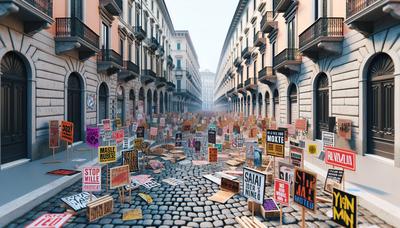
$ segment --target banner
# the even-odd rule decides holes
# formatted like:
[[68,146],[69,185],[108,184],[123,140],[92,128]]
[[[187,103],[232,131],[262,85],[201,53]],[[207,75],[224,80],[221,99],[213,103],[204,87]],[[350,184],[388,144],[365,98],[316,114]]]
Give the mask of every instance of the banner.
[[276,130],[267,130],[266,137],[267,151],[267,155],[284,158],[285,156],[285,133],[284,131]]
[[125,165],[116,167],[110,169],[110,189],[114,189],[120,187],[122,187],[129,184],[130,182],[129,167],[128,165]]
[[124,136],[124,130],[122,129],[118,130],[112,132],[112,137],[116,142],[118,144],[122,142],[123,142]]
[[353,228],[357,227],[357,200],[356,196],[353,195],[345,192],[335,188],[334,187],[332,197],[333,195],[333,206],[332,204],[333,215],[332,219],[334,222],[347,228]]
[[59,143],[59,121],[57,120],[50,120],[49,123],[49,148],[57,148],[60,146]]
[[265,189],[266,174],[250,168],[244,167],[243,170],[243,196],[259,204],[263,204],[264,199]]
[[72,144],[74,139],[74,124],[71,122],[66,121],[62,121],[61,124],[61,139],[67,142]]
[[99,147],[98,150],[99,163],[102,164],[110,163],[115,162],[116,162],[117,158],[117,147],[115,146],[102,146],[104,147]]
[[211,129],[209,130],[208,131],[208,143],[215,144],[216,144],[216,131]]
[[90,127],[88,126],[86,130],[86,142],[89,147],[96,148],[99,146],[100,130],[99,128]]
[[33,221],[32,223],[25,227],[28,228],[61,228],[73,215],[69,213],[56,214],[52,214],[48,213],[42,215],[38,218]]
[[95,166],[93,167],[84,167],[82,171],[82,191],[91,192],[96,192],[101,191],[101,167],[99,166]]
[[111,128],[111,123],[110,119],[104,119],[103,118],[102,123],[104,127],[104,130],[107,131],[113,130]]
[[315,206],[316,204],[316,190],[317,178],[316,174],[307,171],[299,168],[295,169],[294,192],[294,202],[303,207],[309,210],[314,212],[316,208]]
[[218,162],[218,152],[217,148],[211,147],[209,148],[208,149],[208,161],[211,162]]
[[334,169],[329,169],[327,175],[325,182],[324,189],[327,192],[331,193],[333,192],[333,188],[342,189],[342,181],[344,173],[344,170]]
[[290,197],[290,193],[289,182],[281,180],[277,178],[274,181],[274,199],[282,205],[289,206]]
[[356,154],[354,151],[348,150],[332,147],[326,147],[325,163],[331,165],[354,171],[356,171]]
[[129,171],[131,172],[135,172],[139,170],[138,153],[138,151],[136,150],[130,150],[128,151],[124,151],[123,154],[123,165],[128,165],[129,167]]

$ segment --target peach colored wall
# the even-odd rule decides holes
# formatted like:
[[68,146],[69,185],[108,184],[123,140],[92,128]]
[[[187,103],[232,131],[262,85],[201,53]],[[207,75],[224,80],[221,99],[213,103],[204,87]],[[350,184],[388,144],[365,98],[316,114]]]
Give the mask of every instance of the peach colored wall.
[[285,20],[283,16],[283,13],[279,13],[279,14],[276,19],[278,22],[278,32],[276,40],[277,44],[276,46],[275,55],[279,54],[282,51],[286,48],[287,48],[287,28]]
[[[343,17],[345,21],[346,19],[346,0],[331,0],[332,14],[335,17]],[[351,31],[348,27],[346,23],[344,23],[344,35]],[[337,2],[339,3],[336,3]]]
[[[68,0],[55,0],[57,1],[53,1],[53,19],[60,17],[67,17],[68,10],[67,9],[68,4]],[[55,36],[56,27],[56,23],[55,22],[45,31],[47,31],[53,35]]]
[[99,35],[100,35],[100,24],[99,5],[99,1],[86,1],[85,4],[86,4],[85,7],[86,7],[84,15],[85,15],[85,24],[96,33]]
[[[313,4],[314,0],[303,0],[300,2],[302,3],[298,5],[297,18],[296,16],[297,27],[297,31],[298,35],[299,35],[309,27],[313,22],[314,24],[314,8]],[[338,0],[334,0],[337,1],[339,1]]]
[[119,39],[118,24],[118,20],[115,18],[112,23],[111,32],[111,49],[119,53]]

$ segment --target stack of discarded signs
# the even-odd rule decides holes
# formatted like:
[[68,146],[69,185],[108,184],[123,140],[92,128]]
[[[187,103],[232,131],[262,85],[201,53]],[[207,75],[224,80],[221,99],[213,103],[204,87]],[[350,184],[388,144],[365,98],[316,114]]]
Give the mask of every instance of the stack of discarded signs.
[[108,195],[101,197],[96,200],[91,202],[87,204],[87,217],[89,222],[92,222],[101,218],[108,215],[113,213],[114,204],[113,197],[109,195]]
[[227,178],[221,177],[221,181],[220,190],[210,197],[208,199],[211,201],[219,202],[220,203],[224,203],[236,194],[238,194],[240,191],[240,182],[233,180]]

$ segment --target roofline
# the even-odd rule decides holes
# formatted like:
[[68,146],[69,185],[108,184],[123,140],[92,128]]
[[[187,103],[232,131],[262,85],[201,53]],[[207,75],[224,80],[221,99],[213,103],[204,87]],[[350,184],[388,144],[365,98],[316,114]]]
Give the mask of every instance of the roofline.
[[192,50],[194,56],[195,56],[197,64],[200,65],[198,59],[198,58],[195,47],[194,47],[190,34],[191,33],[187,30],[176,30],[174,34],[172,35],[174,36],[179,33],[184,34],[185,34],[186,40],[188,41],[189,45]]

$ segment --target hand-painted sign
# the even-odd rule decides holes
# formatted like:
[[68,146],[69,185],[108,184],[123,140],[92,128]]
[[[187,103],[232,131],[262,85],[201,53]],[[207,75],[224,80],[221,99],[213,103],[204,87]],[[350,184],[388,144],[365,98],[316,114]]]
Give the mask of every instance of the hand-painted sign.
[[299,120],[298,118],[295,122],[295,126],[296,130],[301,131],[306,131],[307,129],[307,119],[301,118]]
[[32,223],[25,227],[28,228],[61,228],[72,216],[72,214],[68,213],[56,214],[52,214],[48,213],[42,215],[38,218],[33,221]]
[[325,162],[327,164],[340,167],[346,169],[354,171],[356,170],[356,154],[354,151],[348,150],[332,147],[326,147]]
[[259,204],[262,204],[264,200],[265,183],[266,179],[266,174],[246,167],[244,167],[243,170],[243,195],[249,199]]
[[130,179],[129,171],[129,167],[128,165],[125,165],[116,167],[110,169],[110,189],[114,189],[120,187],[122,187],[126,185],[129,185]]
[[116,118],[115,121],[116,126],[117,128],[121,128],[122,126],[122,122],[120,118]]
[[[86,208],[86,207],[90,200],[90,196],[91,194],[87,192],[84,192],[74,195],[61,198],[62,201],[75,211],[78,211],[82,209]],[[92,200],[94,200],[97,198],[94,196],[92,196]]]
[[267,130],[267,134],[266,132],[267,137],[266,139],[267,155],[284,158],[285,156],[285,131],[275,130]]
[[128,151],[124,151],[123,154],[123,165],[128,165],[129,167],[129,171],[131,172],[135,172],[139,170],[138,155],[138,151],[136,150],[130,150]]
[[311,211],[315,211],[316,207],[315,208],[316,202],[316,190],[317,178],[316,174],[307,171],[299,168],[295,168],[294,195],[294,202],[303,207]]
[[134,149],[138,150],[142,150],[143,148],[143,138],[138,138],[134,140]]
[[338,126],[338,134],[339,136],[344,138],[348,140],[352,139],[351,138],[352,130],[352,122],[351,120],[339,119],[337,120]]
[[113,213],[114,204],[112,196],[107,195],[99,198],[97,200],[90,202],[87,206],[87,217],[89,222],[92,222],[96,220],[105,216]]
[[334,147],[335,145],[335,134],[331,132],[329,132],[323,131],[322,134],[322,139],[324,150],[326,146]]
[[347,228],[353,228],[357,227],[357,200],[356,196],[353,195],[345,192],[335,188],[333,190],[333,206],[332,204],[333,215],[332,220],[338,224],[343,226]]
[[276,178],[274,182],[274,199],[282,205],[289,206],[290,194],[289,182]]
[[124,136],[124,130],[122,129],[118,130],[117,130],[112,133],[113,134],[112,137],[116,142],[117,144],[123,142]]
[[294,173],[295,167],[294,165],[283,162],[278,162],[278,171],[279,179],[289,182],[291,188],[293,187],[294,179]]
[[104,127],[105,132],[106,131],[110,131],[111,129],[111,123],[110,119],[104,119],[103,118],[102,123]]
[[49,148],[58,148],[60,146],[59,143],[59,121],[57,120],[53,120],[49,121]]
[[333,188],[342,189],[342,181],[344,173],[344,170],[336,169],[329,169],[327,175],[325,182],[324,189],[327,192],[331,193],[333,192]]
[[86,143],[87,143],[89,147],[96,148],[99,146],[100,130],[99,128],[95,127],[96,128],[87,126],[86,139]]
[[175,135],[175,146],[178,147],[182,146],[182,134],[181,132],[177,132]]
[[65,141],[72,144],[74,139],[74,124],[71,122],[66,121],[62,121],[61,124],[61,136],[60,138]]
[[145,133],[145,129],[144,126],[138,126],[136,132],[136,137],[139,138],[144,138]]
[[158,128],[154,127],[151,127],[150,130],[150,136],[154,136],[153,137],[157,136],[157,134]]
[[92,167],[84,167],[82,171],[82,191],[91,192],[96,192],[101,191],[101,167],[99,166],[94,166]]
[[216,131],[212,129],[211,129],[209,130],[208,131],[208,143],[215,144],[216,144]]
[[318,149],[317,144],[308,144],[308,153],[312,155],[316,155],[317,153],[317,147]]
[[98,150],[99,163],[102,164],[110,163],[115,162],[116,162],[117,158],[117,147],[115,146],[102,146],[104,147],[99,147]]
[[221,190],[228,191],[236,193],[239,193],[240,191],[240,182],[223,177],[221,177],[221,186],[220,184]]
[[290,163],[295,166],[298,167],[302,167],[303,155],[303,149],[299,147],[293,146],[291,146],[290,149]]
[[208,149],[208,161],[211,162],[218,162],[218,153],[217,148],[211,147],[209,148]]

